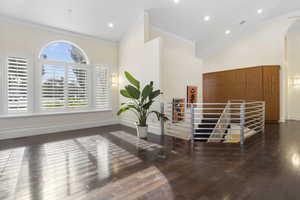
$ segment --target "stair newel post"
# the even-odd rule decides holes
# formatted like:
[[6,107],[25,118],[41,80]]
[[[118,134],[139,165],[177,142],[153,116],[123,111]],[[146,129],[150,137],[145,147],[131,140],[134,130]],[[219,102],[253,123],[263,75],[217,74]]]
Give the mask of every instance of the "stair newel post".
[[265,133],[265,120],[266,122],[265,115],[266,117],[265,110],[265,104],[267,103],[263,102],[262,101],[263,109],[263,115],[262,119],[263,129],[263,133]]
[[[165,146],[165,130],[164,126],[165,122],[163,118],[161,118],[160,121],[161,137],[161,141],[160,141],[162,148],[159,153],[158,156],[159,158],[166,159],[167,155],[166,157]],[[164,110],[165,110],[164,108],[165,106],[163,102],[161,102],[160,107],[160,112],[163,114],[165,114]]]
[[[162,139],[161,144],[162,145],[164,145],[165,129],[164,128],[164,120],[162,117],[160,120],[161,134]],[[160,107],[160,112],[163,114],[165,114],[164,109],[164,104],[165,103],[161,102]]]
[[193,151],[194,148],[194,140],[195,124],[195,118],[194,120],[195,116],[195,110],[193,102],[190,107],[191,109],[191,113],[190,111],[191,115],[191,147]]
[[265,135],[266,137],[265,132],[265,126],[266,122],[265,113],[265,104],[266,104],[264,100],[262,103],[263,108],[262,115],[263,115],[262,118],[262,127],[263,141],[263,148],[265,148],[265,139],[266,141]]
[[245,103],[241,103],[240,110],[240,128],[241,126],[240,133],[240,142],[242,148],[244,146],[245,136],[245,110],[246,112],[245,106],[246,104]]

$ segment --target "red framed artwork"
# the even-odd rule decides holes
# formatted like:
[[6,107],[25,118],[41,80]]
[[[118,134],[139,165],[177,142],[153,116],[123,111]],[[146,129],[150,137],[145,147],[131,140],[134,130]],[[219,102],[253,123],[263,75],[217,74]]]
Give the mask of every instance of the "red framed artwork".
[[193,103],[197,103],[198,95],[198,87],[194,86],[187,86],[187,107],[188,107],[192,106],[189,104]]

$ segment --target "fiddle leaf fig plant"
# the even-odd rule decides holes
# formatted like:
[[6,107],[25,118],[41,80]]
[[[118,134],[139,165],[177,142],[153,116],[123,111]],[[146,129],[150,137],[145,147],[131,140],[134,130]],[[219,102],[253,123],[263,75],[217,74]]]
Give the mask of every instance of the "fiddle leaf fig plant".
[[155,110],[151,110],[151,107],[155,101],[156,98],[161,94],[161,90],[154,90],[153,84],[153,80],[148,84],[142,89],[141,90],[141,85],[139,81],[128,72],[125,72],[125,76],[128,81],[129,81],[130,85],[125,86],[125,88],[120,90],[120,94],[124,97],[128,99],[128,101],[124,103],[121,104],[121,108],[119,110],[117,114],[118,116],[127,111],[130,111],[134,113],[137,118],[137,125],[142,127],[146,127],[147,125],[147,121],[148,117],[152,114],[156,115],[157,119],[159,120],[163,119],[164,121],[169,119],[163,114]]

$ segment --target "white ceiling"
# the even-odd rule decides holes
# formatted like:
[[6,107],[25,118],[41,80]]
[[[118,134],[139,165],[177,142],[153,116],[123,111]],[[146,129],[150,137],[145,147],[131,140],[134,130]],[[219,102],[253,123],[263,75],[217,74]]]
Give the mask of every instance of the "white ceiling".
[[[180,0],[179,4],[174,4],[172,0],[0,0],[0,15],[7,16],[22,20],[58,28],[83,34],[94,36],[113,41],[118,41],[131,24],[146,10],[150,15],[151,24],[165,30],[173,33],[190,40],[197,41],[200,47],[204,49],[212,42],[217,40],[225,36],[225,30],[230,29],[232,32],[231,36],[247,25],[254,24],[267,19],[296,10],[300,9],[300,0]],[[211,18],[210,22],[204,22],[203,17],[210,14]],[[113,29],[108,28],[107,23],[112,22],[116,25]],[[256,10],[260,8],[264,10],[263,14],[258,15]],[[238,24],[243,20],[247,20],[246,24],[242,25]]]
[[[249,30],[249,28],[265,20],[295,11],[300,9],[300,0],[208,0],[204,1],[198,0],[181,0],[181,3],[176,6],[168,8],[159,8],[151,9],[150,13],[151,23],[160,28],[186,38],[197,42],[197,52],[200,57],[205,56],[215,44],[213,43],[226,43],[226,40],[236,37],[238,34]],[[211,16],[211,21],[206,22],[202,19],[207,15]],[[225,33],[226,30],[231,30],[231,34],[226,36]],[[257,11],[259,9],[263,9],[263,13],[258,15]],[[245,19],[245,24],[241,25],[239,23]]]
[[[161,0],[0,0],[0,15],[49,26],[83,34],[94,36],[109,40],[118,41],[122,35],[128,28],[144,11],[152,8],[164,6]],[[108,28],[107,24],[111,22],[116,26],[112,29]]]

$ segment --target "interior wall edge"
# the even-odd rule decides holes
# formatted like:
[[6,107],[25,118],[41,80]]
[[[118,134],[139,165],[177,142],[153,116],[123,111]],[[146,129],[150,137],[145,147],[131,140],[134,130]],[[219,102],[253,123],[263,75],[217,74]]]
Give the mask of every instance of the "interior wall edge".
[[[167,31],[163,29],[161,29],[161,28],[151,24],[151,23],[150,21],[150,25],[149,25],[151,29],[161,32],[169,36],[178,39],[176,40],[181,40],[181,41],[189,43],[189,44],[194,46],[195,49],[196,42],[182,37],[173,33]],[[196,53],[195,56],[196,58]],[[197,58],[200,59],[202,58]]]

